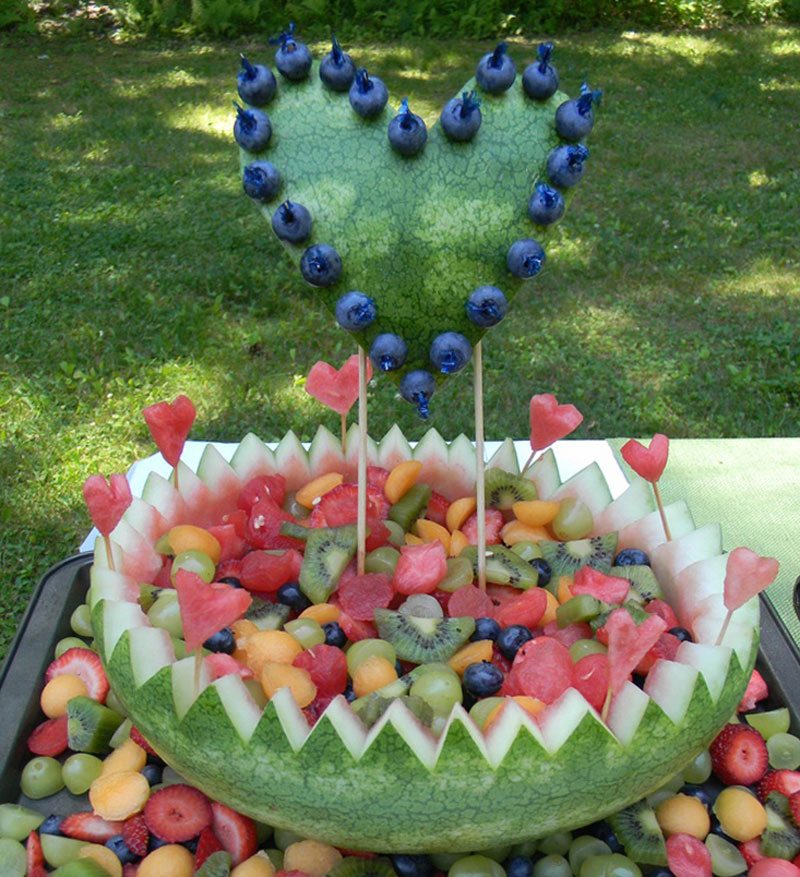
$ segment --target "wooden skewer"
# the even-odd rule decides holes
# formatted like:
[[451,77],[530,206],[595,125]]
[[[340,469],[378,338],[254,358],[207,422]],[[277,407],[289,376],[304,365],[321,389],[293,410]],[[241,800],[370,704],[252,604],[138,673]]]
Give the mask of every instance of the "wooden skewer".
[[476,445],[476,464],[477,534],[478,586],[482,591],[486,592],[486,539],[485,516],[485,470],[484,437],[483,386],[482,361],[482,345],[480,341],[475,345],[473,354],[474,370],[474,410]]
[[523,467],[522,466],[521,474],[523,477],[532,464],[535,456],[537,452],[534,450],[532,450],[530,455]]
[[108,564],[110,570],[115,571],[115,565],[110,537],[109,535],[104,535],[103,537],[107,556]]
[[346,455],[347,426],[347,414],[343,412],[340,416],[341,424],[341,439],[342,451],[343,455]]
[[671,535],[664,508],[657,482],[653,481],[652,485],[657,505],[665,534],[666,540],[671,541]]
[[358,483],[357,510],[357,575],[363,575],[365,571],[366,541],[367,468],[367,450],[368,440],[367,417],[367,364],[365,350],[359,345],[358,352],[359,386],[358,407],[358,417],[359,439],[357,479]]
[[722,643],[726,634],[732,618],[733,612],[730,610],[728,610],[722,627],[717,638],[715,645],[720,646]]

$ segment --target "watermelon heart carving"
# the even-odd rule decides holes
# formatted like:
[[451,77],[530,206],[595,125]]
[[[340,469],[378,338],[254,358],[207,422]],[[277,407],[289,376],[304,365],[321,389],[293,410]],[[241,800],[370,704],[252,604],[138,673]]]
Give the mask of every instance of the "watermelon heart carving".
[[[474,289],[487,285],[499,288],[508,301],[535,283],[511,275],[506,263],[509,247],[521,238],[545,239],[548,229],[532,224],[526,208],[537,180],[546,179],[547,157],[561,142],[554,125],[555,111],[567,97],[559,92],[543,103],[526,97],[519,76],[507,92],[497,95],[480,93],[482,125],[470,142],[452,142],[437,123],[430,128],[423,152],[407,158],[390,148],[386,127],[397,111],[389,105],[376,117],[366,120],[354,113],[347,96],[324,88],[315,63],[308,78],[298,83],[280,82],[276,97],[265,107],[272,125],[272,138],[261,153],[240,152],[242,168],[254,160],[271,162],[281,175],[281,193],[260,208],[268,222],[281,201],[289,200],[307,208],[313,219],[312,236],[301,244],[284,244],[297,266],[307,246],[325,243],[335,248],[344,266],[339,280],[330,287],[308,287],[308,295],[317,297],[332,313],[341,295],[357,289],[375,301],[378,316],[369,326],[352,334],[368,352],[378,334],[397,333],[409,347],[404,365],[391,373],[396,380],[419,368],[437,374],[429,355],[432,341],[443,332],[461,333],[474,346],[486,331],[468,319],[465,304]],[[469,80],[458,93],[474,90],[476,82]]]

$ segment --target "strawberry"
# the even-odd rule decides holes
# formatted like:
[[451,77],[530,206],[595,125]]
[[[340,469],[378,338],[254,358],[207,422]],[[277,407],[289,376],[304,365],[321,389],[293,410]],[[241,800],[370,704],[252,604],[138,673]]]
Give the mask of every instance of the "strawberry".
[[800,792],[794,792],[789,798],[789,805],[795,825],[800,826]]
[[93,843],[104,844],[113,837],[121,833],[124,823],[117,821],[107,821],[96,815],[91,811],[83,811],[70,814],[64,818],[60,826],[61,833],[68,837]]
[[283,509],[269,497],[262,497],[252,507],[246,525],[246,537],[253,547],[263,549],[296,549],[302,551],[305,543],[296,538],[285,536],[280,533],[281,526],[284,522],[297,523],[294,517]]
[[765,775],[768,765],[768,753],[764,739],[755,729],[743,724],[737,723],[726,725],[711,744],[710,749],[713,770],[720,780],[728,785],[749,785],[759,782]]
[[142,815],[138,814],[124,821],[122,829],[122,836],[125,843],[132,853],[140,857],[147,856],[149,839],[150,835],[145,821]]
[[151,833],[169,843],[181,843],[195,837],[212,822],[212,812],[208,798],[199,790],[184,784],[174,784],[162,788],[151,795],[145,806],[143,813],[146,824]]
[[211,827],[206,827],[200,833],[195,854],[195,861],[194,866],[196,870],[200,869],[203,864],[210,855],[224,849]]
[[109,684],[99,656],[96,652],[86,648],[70,648],[50,664],[45,674],[45,683],[59,675],[72,674],[79,676],[85,684],[90,698],[103,704],[109,691]]
[[60,717],[47,720],[37,726],[28,738],[27,743],[28,748],[34,755],[56,757],[62,754],[68,747],[67,716],[65,715]]
[[258,844],[255,823],[249,818],[218,802],[212,802],[211,807],[213,814],[213,830],[225,850],[232,855],[233,864],[237,865],[257,852]]
[[130,739],[152,756],[156,756],[158,755],[141,733],[135,726],[132,726],[130,730]]
[[[505,520],[501,511],[496,509],[485,509],[486,544],[497,544],[501,542],[500,532],[505,523]],[[477,513],[473,513],[463,525],[461,529],[471,545],[477,545]]]
[[758,701],[767,697],[769,693],[767,685],[760,673],[754,669],[752,673],[744,694],[740,703],[737,708],[737,712],[745,712],[754,709]]
[[771,792],[779,792],[789,799],[795,793],[800,791],[800,771],[781,769],[777,770],[768,771],[758,785],[757,790],[758,799],[763,803]]
[[46,871],[43,852],[39,836],[36,831],[32,831],[29,835],[26,844],[26,852],[27,866],[26,877],[46,877]]

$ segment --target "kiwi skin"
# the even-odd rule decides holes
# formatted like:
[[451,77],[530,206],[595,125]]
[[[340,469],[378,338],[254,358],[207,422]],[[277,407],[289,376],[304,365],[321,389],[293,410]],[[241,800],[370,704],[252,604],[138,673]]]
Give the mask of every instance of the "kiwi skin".
[[380,637],[394,645],[398,659],[419,664],[437,661],[447,661],[469,638],[475,630],[475,620],[469,617],[457,618],[416,618],[386,609],[376,609],[374,615]]
[[69,748],[76,752],[101,753],[108,751],[111,738],[123,721],[123,716],[111,709],[86,696],[79,696],[71,699],[67,704],[68,734]]

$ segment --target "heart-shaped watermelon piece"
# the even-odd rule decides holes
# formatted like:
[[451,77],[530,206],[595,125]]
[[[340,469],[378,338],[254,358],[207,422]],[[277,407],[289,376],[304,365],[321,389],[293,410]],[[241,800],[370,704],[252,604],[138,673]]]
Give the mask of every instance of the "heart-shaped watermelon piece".
[[[324,405],[341,415],[346,415],[358,399],[359,387],[358,356],[353,354],[339,369],[324,361],[319,361],[314,364],[308,374],[305,385],[306,391]],[[367,362],[367,381],[372,378],[372,366]]]
[[124,474],[113,474],[107,479],[98,473],[86,479],[83,486],[83,494],[92,522],[102,536],[108,536],[115,528],[132,501],[132,496],[129,483]]
[[636,440],[632,439],[622,446],[620,453],[627,464],[642,478],[652,483],[658,482],[667,464],[669,448],[669,441],[667,435],[656,433],[647,448]]
[[187,438],[196,417],[196,407],[186,395],[179,395],[172,403],[162,402],[146,407],[142,413],[154,441],[165,460],[173,467],[177,466]]
[[747,601],[767,588],[775,579],[779,570],[778,560],[771,557],[763,557],[745,547],[739,547],[732,550],[728,556],[724,584],[724,605],[731,612],[743,606]]
[[554,395],[546,393],[534,395],[530,402],[530,420],[531,432],[530,443],[533,451],[542,450],[573,432],[583,421],[583,416],[573,404],[560,404]]

